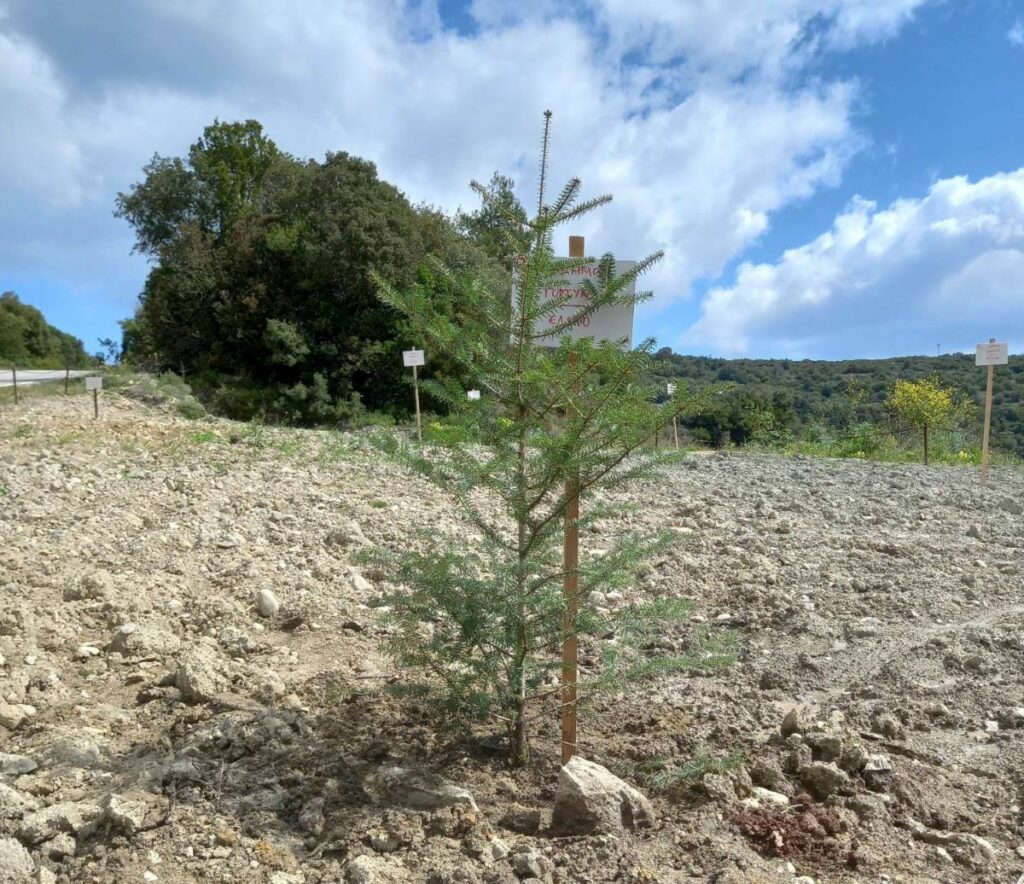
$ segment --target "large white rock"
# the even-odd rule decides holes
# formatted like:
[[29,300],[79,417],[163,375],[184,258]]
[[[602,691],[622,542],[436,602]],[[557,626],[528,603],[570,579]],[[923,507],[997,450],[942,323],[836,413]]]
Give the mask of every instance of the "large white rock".
[[656,818],[653,808],[645,796],[600,765],[575,755],[560,771],[557,787],[551,829],[557,835],[602,833],[607,834],[651,826]]

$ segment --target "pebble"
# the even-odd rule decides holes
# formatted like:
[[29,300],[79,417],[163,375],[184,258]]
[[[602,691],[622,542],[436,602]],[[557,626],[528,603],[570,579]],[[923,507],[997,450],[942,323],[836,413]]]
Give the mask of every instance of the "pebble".
[[19,706],[6,703],[0,703],[0,726],[11,731],[15,730],[23,723],[27,716],[25,710]]
[[256,597],[256,605],[258,613],[265,618],[274,618],[280,609],[280,603],[275,594],[269,589],[263,588],[258,591]]

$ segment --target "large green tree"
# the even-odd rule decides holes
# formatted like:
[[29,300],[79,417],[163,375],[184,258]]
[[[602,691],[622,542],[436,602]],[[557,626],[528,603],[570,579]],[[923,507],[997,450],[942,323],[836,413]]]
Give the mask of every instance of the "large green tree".
[[305,422],[333,422],[357,416],[364,407],[398,414],[408,409],[408,396],[399,351],[416,343],[405,320],[376,297],[370,271],[397,286],[447,287],[448,283],[429,270],[425,257],[433,254],[456,266],[500,273],[500,261],[435,209],[413,206],[397,188],[379,178],[374,164],[343,152],[330,153],[321,161],[301,161],[280,151],[255,121],[209,125],[185,158],[153,157],[142,180],[118,198],[117,213],[136,228],[136,247],[155,262],[124,340],[127,358],[188,373],[200,391],[206,389],[225,410],[243,417],[259,407],[280,418]]

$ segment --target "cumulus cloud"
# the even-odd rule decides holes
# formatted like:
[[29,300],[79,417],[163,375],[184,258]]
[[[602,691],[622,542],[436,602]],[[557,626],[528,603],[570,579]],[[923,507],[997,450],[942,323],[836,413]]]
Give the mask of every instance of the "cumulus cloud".
[[16,122],[0,142],[0,265],[16,273],[46,265],[72,288],[89,278],[93,289],[115,290],[125,313],[141,285],[143,268],[132,263],[133,285],[121,273],[104,275],[87,256],[124,247],[124,223],[110,218],[115,193],[129,187],[153,152],[181,155],[212,119],[258,118],[283,148],[303,157],[341,149],[367,157],[412,197],[450,209],[473,201],[465,184],[499,169],[516,177],[525,200],[531,200],[541,110],[555,110],[554,169],[556,180],[580,173],[587,193],[614,192],[614,206],[582,230],[593,250],[613,249],[625,258],[665,247],[670,257],[649,281],[664,302],[687,295],[695,279],[714,277],[765,230],[776,210],[839,181],[843,167],[863,141],[853,122],[858,84],[799,75],[825,52],[890,37],[926,0],[735,0],[628,0],[531,0],[519,4],[473,0],[467,8],[472,27],[456,29],[444,23],[436,0],[187,0],[111,0],[101,5],[40,0],[0,0],[0,119]]
[[1010,42],[1016,46],[1024,47],[1024,22],[1020,21],[1016,21],[1010,29],[1007,35]]
[[[937,181],[922,199],[901,199],[884,209],[858,198],[836,219],[831,229],[805,245],[787,251],[777,263],[742,264],[733,286],[713,290],[706,299],[700,319],[685,333],[684,344],[697,349],[738,355],[783,353],[809,357],[841,353],[854,355],[929,352],[939,342],[948,350],[966,350],[994,335],[1018,345],[1024,342],[1024,170],[995,175],[973,182],[962,176]],[[948,340],[950,329],[956,329],[957,340]]]

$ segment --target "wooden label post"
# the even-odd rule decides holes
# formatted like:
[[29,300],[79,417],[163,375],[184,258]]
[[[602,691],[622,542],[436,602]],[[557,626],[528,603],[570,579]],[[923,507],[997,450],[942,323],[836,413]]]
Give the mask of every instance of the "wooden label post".
[[17,405],[19,401],[19,398],[17,382],[17,369],[16,365],[12,365],[12,376],[13,392],[14,404]]
[[[564,519],[563,588],[566,604],[563,625],[564,634],[562,668],[561,737],[561,761],[564,766],[575,755],[577,738],[577,719],[578,643],[576,633],[579,599],[579,530],[578,523],[580,510],[579,489],[579,474],[569,477],[566,486],[566,506]],[[585,242],[583,236],[569,236],[569,258],[581,258],[585,256]],[[574,372],[578,364],[578,356],[570,353],[568,365],[570,372]],[[570,415],[574,413],[575,406],[570,401],[567,411]],[[579,391],[579,382],[573,382],[573,394]]]
[[99,392],[102,388],[102,377],[98,376],[87,376],[85,380],[87,391],[91,390],[93,395],[94,413],[94,419],[98,419],[99,415],[98,398]]
[[69,393],[69,385],[70,367],[66,365],[64,384],[64,394],[66,397]]
[[976,366],[987,366],[987,379],[985,405],[980,480],[982,484],[987,483],[990,433],[994,380],[994,366],[1008,364],[1008,345],[1001,343],[997,343],[995,338],[990,338],[988,344],[978,344],[976,350]]
[[[674,447],[678,452],[679,446],[679,440],[678,431],[677,416],[673,414],[673,431]],[[670,397],[675,395],[678,386],[675,383],[669,382],[666,386],[667,393]]]
[[422,443],[421,415],[418,388],[418,367],[425,364],[424,350],[411,350],[409,351],[403,351],[403,364],[407,367],[412,367],[413,372],[417,435],[418,441]]

